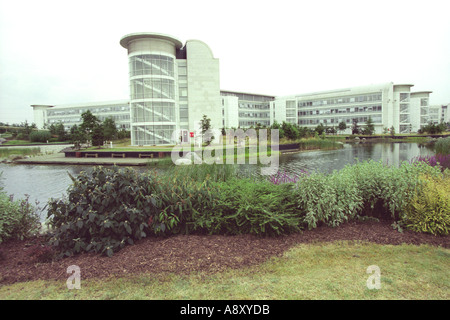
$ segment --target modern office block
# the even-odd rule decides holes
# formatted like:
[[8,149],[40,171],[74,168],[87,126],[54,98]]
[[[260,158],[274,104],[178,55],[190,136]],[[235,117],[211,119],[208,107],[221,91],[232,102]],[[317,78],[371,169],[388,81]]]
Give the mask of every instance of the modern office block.
[[222,113],[223,118],[222,125],[226,128],[244,128],[262,126],[270,126],[273,121],[271,121],[271,102],[275,100],[275,97],[267,95],[238,92],[232,91],[221,91],[223,114]]
[[73,126],[82,124],[82,120],[81,116],[83,112],[89,111],[101,121],[103,121],[107,118],[111,118],[115,121],[116,125],[119,129],[130,130],[130,111],[129,100],[121,100],[117,101],[95,102],[81,104],[59,105],[32,105],[34,116],[34,122],[39,129],[42,129],[51,125],[61,122],[67,131]]
[[120,44],[128,50],[130,78],[131,132],[132,145],[153,145],[174,144],[188,139],[188,132],[195,132],[200,130],[200,122],[204,114],[211,119],[211,126],[220,129],[222,120],[219,80],[219,60],[215,59],[209,47],[203,42],[196,40],[187,41],[185,45],[176,38],[166,35],[154,33],[135,33],[127,35],[120,40]]
[[299,126],[313,128],[320,124],[329,127],[337,127],[343,121],[347,126],[346,133],[351,133],[351,127],[354,122],[363,127],[370,117],[374,124],[376,133],[381,133],[393,127],[396,133],[416,132],[430,121],[435,122],[449,122],[447,105],[430,106],[429,99],[431,91],[412,92],[413,84],[395,84],[391,82],[309,93],[280,96],[221,90],[219,62],[207,44],[198,40],[187,40],[184,44],[172,36],[156,33],[143,32],[126,35],[120,40],[120,44],[128,50],[130,95],[128,100],[63,106],[33,105],[35,122],[39,128],[60,121],[68,128],[75,124],[81,123],[81,113],[88,109],[101,120],[112,117],[120,127],[131,130],[132,145],[168,145],[191,141],[191,135],[198,136],[201,130],[200,123],[205,114],[211,121],[212,129],[262,127],[285,121]]
[[320,124],[331,127],[337,127],[341,121],[347,124],[346,133],[351,133],[351,126],[354,122],[363,127],[370,117],[374,124],[376,133],[382,133],[385,129],[393,127],[396,133],[416,132],[420,127],[420,111],[428,107],[429,91],[411,93],[412,84],[395,84],[391,82],[381,84],[355,87],[281,97],[276,97],[274,104],[275,114],[278,114],[276,121],[286,121],[306,127],[315,127]]

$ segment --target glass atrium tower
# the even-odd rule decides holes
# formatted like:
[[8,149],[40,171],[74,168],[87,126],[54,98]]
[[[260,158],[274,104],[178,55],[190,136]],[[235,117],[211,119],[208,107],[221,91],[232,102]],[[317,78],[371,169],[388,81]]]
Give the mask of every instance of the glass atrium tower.
[[173,37],[154,33],[137,33],[127,35],[120,40],[120,44],[128,49],[130,90],[130,120],[132,145],[150,145],[173,144],[172,134],[177,130],[177,122],[178,110],[177,106],[176,53],[182,46],[181,42]]
[[219,80],[219,61],[213,55],[209,47],[200,40],[188,40],[185,45],[174,37],[162,34],[145,32],[126,35],[120,40],[120,44],[128,50],[129,64],[130,96],[130,124],[132,145],[164,145],[188,142],[191,135],[198,135],[199,123],[204,114],[211,119],[211,126],[216,129],[222,127],[222,119]]

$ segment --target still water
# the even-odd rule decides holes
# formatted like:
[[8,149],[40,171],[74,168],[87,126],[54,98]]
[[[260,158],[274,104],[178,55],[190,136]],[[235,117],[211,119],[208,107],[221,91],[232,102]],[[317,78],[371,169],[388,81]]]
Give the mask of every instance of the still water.
[[[397,165],[404,161],[409,161],[413,158],[420,155],[434,155],[433,151],[418,143],[360,143],[358,144],[345,144],[343,149],[327,151],[312,151],[287,154],[280,156],[280,170],[294,173],[303,170],[310,172],[315,171],[330,172],[341,169],[348,164],[371,159],[391,165]],[[1,175],[0,184],[8,194],[13,194],[15,199],[22,198],[26,195],[30,195],[30,200],[33,204],[38,200],[40,208],[44,206],[50,198],[60,198],[65,194],[67,189],[72,182],[68,173],[75,177],[82,171],[89,171],[92,167],[73,165],[69,166],[61,165],[9,165],[0,163],[0,169]],[[46,210],[41,213],[41,219],[46,219]],[[149,170],[145,167],[136,167],[137,170]]]

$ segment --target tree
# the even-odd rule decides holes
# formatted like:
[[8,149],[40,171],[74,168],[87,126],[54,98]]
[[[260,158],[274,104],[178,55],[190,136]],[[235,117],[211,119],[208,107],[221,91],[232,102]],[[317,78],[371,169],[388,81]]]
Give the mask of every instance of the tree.
[[[202,136],[204,136],[207,131],[211,129],[211,123],[210,125],[211,119],[206,116],[208,115],[203,115],[203,117],[200,121],[201,128],[202,132]],[[207,144],[208,146],[214,138],[214,136],[212,136],[208,139]]]
[[318,135],[322,135],[322,134],[325,130],[325,128],[321,122],[320,124],[316,126],[315,131]]
[[286,122],[283,121],[282,126],[281,126],[283,130],[285,137],[286,137],[291,140],[294,140],[298,139],[299,135],[299,131],[298,131],[297,127],[290,123]]
[[328,134],[336,134],[336,129],[333,125],[332,127],[326,127],[325,132]]
[[102,125],[103,127],[103,135],[105,140],[112,140],[115,138],[116,138],[118,131],[114,120],[110,117],[109,117],[105,119]]
[[352,122],[352,134],[360,134],[360,129],[358,125],[358,121],[355,117]]
[[346,122],[342,121],[338,124],[338,130],[341,131],[341,132],[346,130],[347,128]]
[[20,127],[23,127],[22,133],[25,135],[25,139],[28,139],[31,132],[35,129],[36,129],[36,124],[34,123],[33,122],[30,126],[27,121],[26,119],[24,123],[23,121],[20,125]]
[[86,136],[84,132],[76,125],[75,125],[70,128],[70,138],[75,147],[75,149],[79,149],[81,145],[81,141],[82,141],[86,140]]
[[395,134],[395,130],[394,126],[391,126],[390,131],[391,136],[394,136]]
[[56,124],[52,124],[49,126],[49,130],[52,135],[57,135],[58,137],[58,141],[65,141],[67,137],[66,135],[65,128],[62,122],[60,121]]
[[79,126],[82,131],[90,136],[96,126],[100,124],[100,120],[88,110],[81,114],[82,120],[82,124]]
[[280,131],[278,131],[279,133],[279,139],[284,138],[285,134],[284,130],[283,130],[281,125],[280,125],[275,119],[273,123],[270,128],[271,129],[276,129]]
[[92,133],[92,145],[95,146],[102,146],[105,139],[104,136],[104,127],[100,124],[98,124],[93,128]]
[[211,123],[210,125],[211,119],[206,116],[208,115],[203,115],[203,117],[200,121],[202,133],[203,134],[211,128]]
[[88,140],[92,140],[93,136],[93,133],[96,128],[96,127],[100,125],[100,120],[88,110],[81,114],[82,119],[82,123],[79,127],[83,134],[85,139]]
[[366,126],[363,130],[363,133],[367,135],[371,135],[373,134],[375,130],[372,118],[369,116],[368,120],[366,122]]

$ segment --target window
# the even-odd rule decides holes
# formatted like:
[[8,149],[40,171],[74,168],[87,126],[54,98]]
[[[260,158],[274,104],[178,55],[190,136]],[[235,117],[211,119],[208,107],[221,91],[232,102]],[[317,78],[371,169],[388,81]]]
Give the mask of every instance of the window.
[[421,100],[421,106],[428,106],[428,98],[421,98],[420,102]]
[[400,93],[400,102],[409,102],[409,93]]

